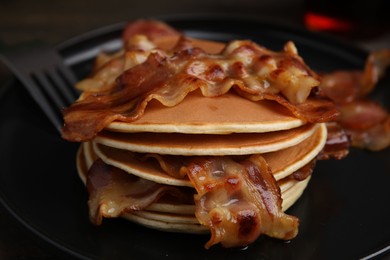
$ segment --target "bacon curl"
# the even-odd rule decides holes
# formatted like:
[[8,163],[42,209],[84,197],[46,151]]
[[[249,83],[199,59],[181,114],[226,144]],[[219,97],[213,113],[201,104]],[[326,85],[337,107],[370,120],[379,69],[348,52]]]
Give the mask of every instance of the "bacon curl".
[[381,150],[390,146],[390,114],[385,108],[367,97],[374,89],[377,84],[385,75],[386,70],[390,64],[390,50],[379,50],[373,52],[368,56],[363,70],[340,70],[325,74],[323,76],[320,89],[324,94],[335,102],[341,114],[339,122],[346,132],[350,137],[353,146],[373,150]]
[[118,168],[105,164],[101,159],[97,159],[88,171],[87,180],[87,189],[89,193],[89,214],[91,222],[96,225],[101,225],[103,217],[110,218],[114,218],[119,216],[125,212],[129,212],[143,209],[167,194],[171,194],[178,197],[183,197],[178,189],[172,186],[162,185],[131,175]]
[[283,212],[281,207],[282,203],[280,189],[265,161],[260,155],[254,155],[249,159],[238,163],[225,157],[220,158],[216,160],[212,158],[200,158],[184,168],[198,193],[195,197],[196,210],[195,214],[201,224],[209,227],[211,232],[211,238],[205,246],[207,248],[219,243],[226,247],[246,246],[256,240],[261,233],[273,237],[288,240],[296,236],[298,232],[298,219]]

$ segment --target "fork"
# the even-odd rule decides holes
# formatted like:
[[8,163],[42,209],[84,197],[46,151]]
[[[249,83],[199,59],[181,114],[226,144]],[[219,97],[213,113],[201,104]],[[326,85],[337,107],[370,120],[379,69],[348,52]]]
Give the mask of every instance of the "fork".
[[45,46],[38,46],[20,51],[4,53],[0,54],[1,59],[19,80],[46,115],[53,125],[60,133],[63,125],[63,121],[61,113],[62,109],[68,106],[77,98],[78,94],[73,86],[77,81],[76,77],[69,67],[64,64],[62,58],[56,50]]

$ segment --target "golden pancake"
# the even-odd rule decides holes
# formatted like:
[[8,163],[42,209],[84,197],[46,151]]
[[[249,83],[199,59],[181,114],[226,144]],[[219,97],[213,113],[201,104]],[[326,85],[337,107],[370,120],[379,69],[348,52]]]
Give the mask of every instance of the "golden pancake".
[[194,214],[194,211],[192,215],[183,214],[179,214],[163,212],[149,211],[145,210],[141,210],[139,211],[135,211],[131,213],[141,217],[149,219],[153,219],[166,222],[179,223],[195,224],[199,224],[199,222],[196,218]]
[[[141,160],[137,157],[134,156],[134,153],[121,149],[117,149],[100,144],[93,143],[93,151],[106,163],[121,169],[133,175],[159,183],[170,185],[192,187],[192,185],[188,178],[180,179],[170,176],[163,171],[157,160]],[[268,163],[274,175],[276,180],[280,180],[284,178],[305,165],[317,156],[325,144],[326,140],[326,129],[325,125],[321,125],[314,133],[314,134],[297,145],[277,151],[263,154],[263,156]]]
[[98,158],[92,148],[91,143],[87,142],[82,143],[82,144],[78,150],[77,154],[76,165],[80,179],[82,180],[85,185],[86,183],[87,173],[88,169],[92,166],[93,162]]
[[310,176],[304,180],[300,181],[297,181],[293,186],[288,189],[283,193],[282,194],[283,203],[282,204],[282,210],[285,211],[291,207],[301,196],[303,193],[309,182],[311,177]]
[[166,222],[154,219],[145,218],[144,216],[140,216],[136,214],[128,213],[124,213],[121,217],[131,221],[149,228],[165,231],[183,233],[200,234],[209,233],[209,230],[203,226],[199,224],[184,223]]
[[163,184],[178,186],[183,186],[192,187],[192,185],[188,178],[182,179],[178,179],[168,175],[163,171],[156,160],[140,160],[136,157],[131,152],[106,146],[99,144],[93,143],[92,145],[94,151],[97,155],[100,158],[107,164],[114,166],[123,170],[129,173],[148,180]]
[[90,166],[87,166],[84,147],[82,144],[77,151],[76,162],[76,167],[78,174],[84,185],[86,184],[87,172]]
[[275,152],[261,154],[270,166],[276,180],[282,179],[306,165],[318,155],[326,144],[327,136],[327,129],[325,124],[321,124],[320,127],[311,137],[296,145],[285,149],[279,150]]
[[126,132],[152,132],[167,133],[208,134],[247,133],[258,133],[284,130],[299,127],[305,123],[301,120],[296,118],[284,107],[275,102],[264,100],[257,102],[251,101],[237,95],[228,93],[217,97],[205,97],[197,91],[188,95],[184,101],[172,107],[167,107],[155,100],[149,103],[142,117],[135,121],[130,123],[122,122],[112,122],[106,129],[111,131]]
[[262,133],[241,133],[222,135],[196,134],[187,134],[169,133],[165,134],[155,133],[130,133],[132,134],[103,131],[99,133],[94,140],[94,142],[108,146],[140,153],[151,153],[175,155],[184,155],[188,156],[195,155],[211,155],[215,156],[228,155],[240,155],[265,153],[280,150],[298,144],[313,134],[320,124],[307,124],[300,127],[282,131]]

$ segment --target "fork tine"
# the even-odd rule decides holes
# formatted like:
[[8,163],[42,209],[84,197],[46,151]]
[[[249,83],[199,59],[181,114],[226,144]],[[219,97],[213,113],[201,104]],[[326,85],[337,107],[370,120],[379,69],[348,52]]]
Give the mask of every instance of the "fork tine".
[[59,72],[56,68],[52,68],[48,70],[48,76],[54,83],[54,87],[55,85],[57,89],[62,95],[63,100],[65,101],[62,107],[63,108],[69,106],[75,99],[75,95],[70,91],[71,87],[68,82],[65,82],[59,74]]
[[53,86],[48,79],[48,78],[45,71],[37,71],[30,75],[37,81],[37,82],[40,87],[44,89],[45,93],[49,96],[51,100],[57,108],[64,108],[66,105],[62,98],[57,92],[54,88]]
[[62,59],[58,53],[59,52],[52,52],[52,54],[56,56],[57,63],[56,64],[56,70],[58,74],[70,87],[66,87],[62,89],[63,91],[62,93],[68,97],[69,97],[69,104],[73,103],[76,98],[78,98],[79,94],[80,94],[74,87],[74,86],[78,80],[75,75],[70,69],[69,67],[65,65],[62,61]]

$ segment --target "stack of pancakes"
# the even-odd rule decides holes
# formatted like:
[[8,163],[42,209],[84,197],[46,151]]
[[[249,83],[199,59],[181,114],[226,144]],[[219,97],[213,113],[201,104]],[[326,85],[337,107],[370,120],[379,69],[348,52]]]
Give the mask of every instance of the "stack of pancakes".
[[[245,41],[232,42],[228,45],[214,42],[176,37],[156,37],[152,42],[143,42],[142,38],[133,37],[140,40],[135,51],[121,52],[105,63],[86,80],[78,85],[84,91],[77,103],[66,110],[63,136],[68,140],[82,142],[77,157],[78,172],[89,193],[89,206],[91,222],[100,225],[103,217],[122,217],[145,226],[163,231],[194,233],[211,232],[211,239],[206,245],[206,249],[219,242],[226,247],[249,245],[261,234],[283,239],[291,239],[297,235],[299,219],[284,213],[301,196],[309,181],[318,156],[324,149],[328,136],[326,123],[334,119],[333,104],[330,109],[325,103],[301,100],[318,82],[297,54],[292,43],[286,45],[282,53],[270,52]],[[272,86],[265,85],[269,99],[251,94],[257,91],[251,80],[260,80],[256,75],[246,78],[245,65],[251,59],[258,61],[263,74],[276,72],[278,81]],[[243,77],[245,82],[255,88],[234,88],[234,77]],[[227,83],[218,85],[219,73],[230,65],[235,72],[224,74]],[[282,91],[303,104],[295,105],[272,91]],[[207,82],[211,94],[204,94],[198,82]],[[153,97],[166,94],[170,102],[165,102]],[[144,50],[140,47],[154,45],[158,49]],[[276,59],[284,66],[282,70],[278,70]],[[267,54],[260,59],[256,54],[263,51]],[[281,90],[276,88],[277,84],[282,84]],[[247,67],[249,75],[253,68]]]
[[[260,153],[266,161],[281,191],[283,211],[287,210],[301,195],[309,181],[310,176],[301,179],[293,177],[296,172],[313,162],[324,146],[327,138],[327,129],[323,123],[309,124],[293,116],[286,108],[275,102],[265,100],[254,102],[231,93],[215,97],[205,97],[195,90],[176,106],[166,107],[155,101],[151,101],[141,118],[130,123],[113,121],[93,139],[82,144],[77,157],[79,175],[85,184],[88,170],[96,159],[101,159],[104,163],[145,180],[179,188],[188,191],[196,192],[187,176],[171,176],[166,170],[168,162],[165,158],[178,162],[183,161],[183,157],[206,156],[247,156]],[[171,198],[160,198],[145,209],[123,212],[120,216],[151,228],[176,232],[200,233],[207,232],[208,228],[200,225],[195,215],[195,206],[193,202],[184,203]]]

